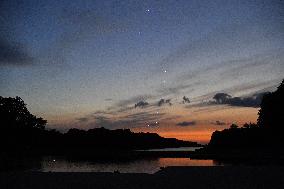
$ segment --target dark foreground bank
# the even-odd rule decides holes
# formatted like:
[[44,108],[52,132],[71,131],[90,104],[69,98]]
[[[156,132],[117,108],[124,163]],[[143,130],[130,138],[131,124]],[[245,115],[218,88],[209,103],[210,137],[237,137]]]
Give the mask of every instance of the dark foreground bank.
[[239,189],[246,188],[253,189],[255,188],[284,189],[284,167],[270,166],[249,167],[245,166],[231,166],[229,167],[168,167],[152,175],[150,174],[143,174],[101,173],[53,173],[31,172],[4,172],[0,173],[0,188],[5,189],[7,188],[12,189],[32,188],[55,189],[59,188],[62,189],[67,188],[69,189],[78,188],[82,189],[87,188],[143,188],[147,189],[154,188],[192,188],[190,189],[196,188],[200,189],[207,188],[213,189],[214,188]]

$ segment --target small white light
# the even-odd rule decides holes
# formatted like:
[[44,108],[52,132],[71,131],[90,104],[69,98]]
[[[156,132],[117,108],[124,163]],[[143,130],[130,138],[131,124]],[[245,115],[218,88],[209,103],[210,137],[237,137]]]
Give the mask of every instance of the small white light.
[[54,162],[57,160],[53,159],[53,163]]

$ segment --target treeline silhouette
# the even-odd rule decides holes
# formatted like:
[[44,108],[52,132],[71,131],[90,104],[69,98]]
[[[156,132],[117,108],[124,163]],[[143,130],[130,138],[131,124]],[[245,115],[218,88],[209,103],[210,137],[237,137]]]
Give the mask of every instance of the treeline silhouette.
[[201,146],[195,142],[184,141],[173,138],[164,138],[155,133],[135,133],[130,131],[130,129],[124,129],[110,130],[103,128],[96,128],[87,130],[71,129],[66,133],[62,133],[55,130],[49,130],[45,128],[47,121],[41,118],[38,118],[29,112],[23,100],[19,97],[13,98],[9,97],[9,98],[0,97],[0,114],[1,118],[0,145],[1,152],[10,153],[21,153],[44,154],[74,154],[78,153],[93,154],[104,151],[110,151],[133,150],[157,148],[177,147],[194,146]]
[[272,92],[265,95],[262,100],[260,109],[258,114],[259,116],[256,124],[254,123],[247,123],[240,127],[234,124],[233,123],[229,129],[225,129],[221,131],[216,131],[212,134],[211,139],[207,147],[202,151],[209,153],[225,153],[229,154],[235,153],[239,153],[239,155],[246,155],[246,153],[253,153],[257,152],[258,154],[265,153],[271,154],[273,155],[284,154],[283,146],[284,144],[284,89],[284,79],[275,92]]

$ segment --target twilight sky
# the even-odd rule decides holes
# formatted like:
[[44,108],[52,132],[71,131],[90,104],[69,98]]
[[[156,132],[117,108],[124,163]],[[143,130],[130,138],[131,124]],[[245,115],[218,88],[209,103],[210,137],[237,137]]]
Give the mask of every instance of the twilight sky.
[[[167,137],[174,137],[206,143],[214,130],[226,128],[233,123],[256,122],[260,94],[267,91],[273,91],[283,78],[284,74],[284,1],[278,0],[165,0],[86,0],[79,1],[38,0],[1,0],[0,5],[0,96],[20,96],[27,104],[31,112],[48,120],[48,127],[63,130],[73,127],[85,129],[103,126],[110,129],[129,128],[134,131],[144,131],[155,132]],[[216,102],[213,98],[216,93],[225,93],[231,95],[230,99]]]

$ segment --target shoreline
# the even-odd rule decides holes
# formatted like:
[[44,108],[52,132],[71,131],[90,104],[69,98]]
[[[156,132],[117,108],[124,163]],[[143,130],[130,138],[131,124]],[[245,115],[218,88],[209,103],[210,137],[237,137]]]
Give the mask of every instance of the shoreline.
[[82,189],[87,188],[148,188],[197,188],[201,189],[206,188],[228,188],[237,189],[248,188],[252,189],[257,188],[284,188],[284,166],[233,166],[211,167],[200,167],[196,166],[188,167],[181,167],[169,166],[153,174],[139,173],[119,173],[75,172],[70,173],[64,172],[0,172],[0,188],[9,189],[41,188],[45,189],[54,188],[69,189],[78,188]]

